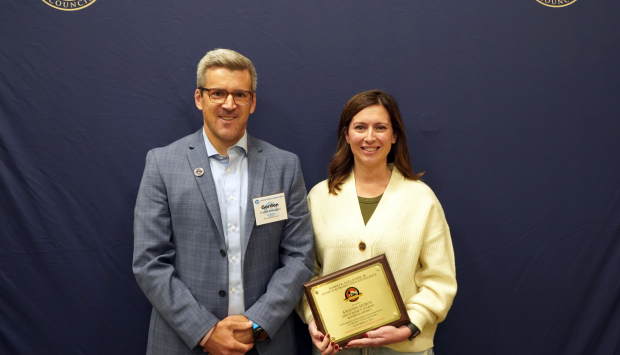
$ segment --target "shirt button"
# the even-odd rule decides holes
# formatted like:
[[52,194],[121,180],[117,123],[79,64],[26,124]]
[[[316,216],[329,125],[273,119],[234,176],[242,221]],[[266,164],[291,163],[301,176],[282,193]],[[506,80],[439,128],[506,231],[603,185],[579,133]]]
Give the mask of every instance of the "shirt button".
[[220,290],[219,293],[219,294],[221,297],[225,297],[226,296],[226,292],[224,290]]
[[366,244],[364,242],[360,242],[359,245],[359,249],[360,251],[364,251],[366,248]]
[[235,198],[231,195],[230,194],[229,198],[231,201]]
[[233,287],[231,290],[232,293],[236,293],[236,289]]
[[231,228],[232,231],[235,231],[236,229],[237,228],[233,225]]
[[222,249],[220,251],[221,256],[225,257],[226,256],[226,252]]
[[231,172],[230,168],[227,168],[226,172],[229,173]]
[[234,262],[237,260],[235,256],[234,256],[230,259]]

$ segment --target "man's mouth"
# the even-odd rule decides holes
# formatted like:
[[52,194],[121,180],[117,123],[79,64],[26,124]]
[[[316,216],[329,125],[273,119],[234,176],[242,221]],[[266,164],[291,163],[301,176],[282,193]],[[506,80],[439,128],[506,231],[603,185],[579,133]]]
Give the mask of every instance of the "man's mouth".
[[236,119],[235,118],[237,117],[233,116],[220,116],[218,117],[224,120],[229,121]]

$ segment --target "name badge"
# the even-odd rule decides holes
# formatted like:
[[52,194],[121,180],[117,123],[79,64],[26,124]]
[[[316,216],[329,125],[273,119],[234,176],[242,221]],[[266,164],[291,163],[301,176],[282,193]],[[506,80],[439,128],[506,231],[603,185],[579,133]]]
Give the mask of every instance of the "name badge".
[[273,195],[256,198],[253,199],[254,210],[255,214],[256,224],[258,226],[265,224],[288,219],[287,211],[284,193],[279,193]]

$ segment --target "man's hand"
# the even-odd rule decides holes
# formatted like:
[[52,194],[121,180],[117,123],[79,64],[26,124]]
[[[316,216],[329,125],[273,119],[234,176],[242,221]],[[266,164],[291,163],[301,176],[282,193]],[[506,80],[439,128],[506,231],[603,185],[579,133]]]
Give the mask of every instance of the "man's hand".
[[[245,344],[249,344],[254,342],[253,335],[253,328],[251,327],[246,330],[235,330],[233,333],[235,339],[240,342]],[[242,315],[231,315],[226,318],[234,321],[241,322],[248,322],[249,320],[248,318]]]
[[252,322],[248,321],[246,317],[236,315],[230,316],[222,320],[215,325],[212,332],[205,345],[203,351],[213,355],[242,355],[249,351],[253,347],[253,343],[244,343],[247,338],[249,331],[249,339],[253,340],[252,335]]

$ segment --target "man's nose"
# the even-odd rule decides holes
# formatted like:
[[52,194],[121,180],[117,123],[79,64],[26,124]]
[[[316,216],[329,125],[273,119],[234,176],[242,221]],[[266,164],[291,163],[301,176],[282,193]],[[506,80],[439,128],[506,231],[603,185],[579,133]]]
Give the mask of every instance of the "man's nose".
[[222,107],[226,109],[231,110],[235,108],[236,104],[234,101],[232,94],[233,93],[229,93],[225,100],[222,104]]

